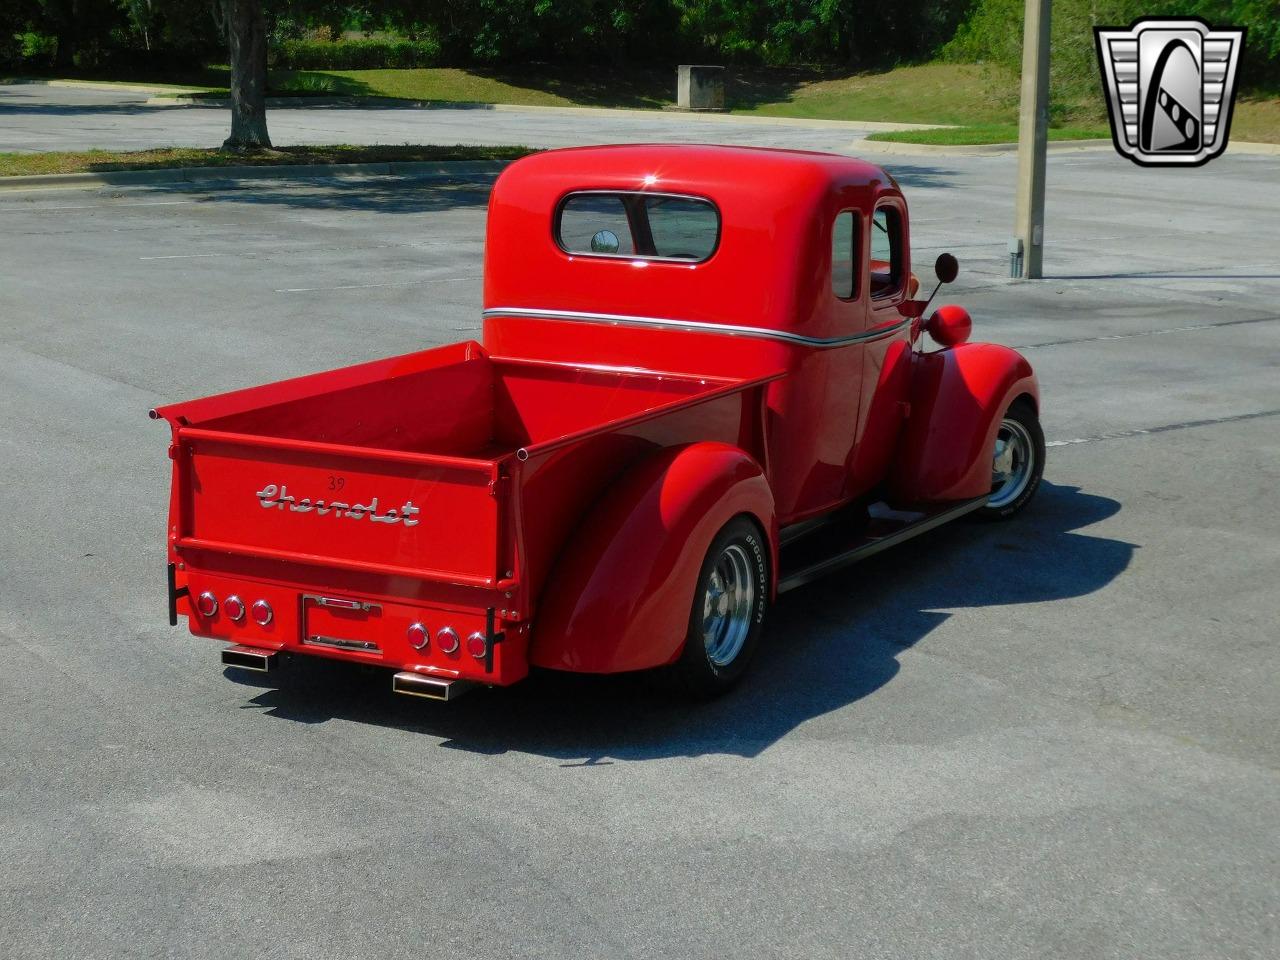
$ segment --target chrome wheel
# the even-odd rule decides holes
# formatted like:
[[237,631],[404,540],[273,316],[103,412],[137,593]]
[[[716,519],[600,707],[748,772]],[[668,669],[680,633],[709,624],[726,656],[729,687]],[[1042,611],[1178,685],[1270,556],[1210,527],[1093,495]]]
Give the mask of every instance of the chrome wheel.
[[1036,446],[1026,426],[1017,419],[1006,417],[1002,421],[997,434],[992,465],[992,488],[987,504],[988,508],[1000,509],[1016,501],[1026,489],[1035,471]]
[[703,641],[708,659],[717,667],[725,667],[734,661],[742,650],[752,624],[752,617],[755,605],[755,576],[754,566],[743,547],[736,543],[730,543],[723,549],[708,579],[703,599],[702,627]]

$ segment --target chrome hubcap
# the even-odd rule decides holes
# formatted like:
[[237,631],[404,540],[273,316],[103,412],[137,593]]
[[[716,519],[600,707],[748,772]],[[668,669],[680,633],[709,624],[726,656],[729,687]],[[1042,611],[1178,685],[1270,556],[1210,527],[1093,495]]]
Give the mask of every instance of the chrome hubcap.
[[704,644],[708,658],[716,667],[724,667],[730,664],[740,653],[750,629],[755,593],[753,566],[745,550],[739,544],[729,544],[717,560],[707,584],[704,595],[702,628]]
[[1015,501],[1025,491],[1033,472],[1034,445],[1027,429],[1018,421],[1004,418],[998,430],[993,457],[991,493],[988,502],[989,507],[1001,508]]

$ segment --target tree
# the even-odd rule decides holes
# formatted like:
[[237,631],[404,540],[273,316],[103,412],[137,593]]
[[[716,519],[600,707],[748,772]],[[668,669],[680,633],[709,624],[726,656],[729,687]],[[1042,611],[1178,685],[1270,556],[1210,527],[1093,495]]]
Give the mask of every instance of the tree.
[[229,53],[231,108],[232,121],[230,134],[222,146],[226,149],[247,150],[270,148],[271,144],[266,123],[267,33],[261,0],[219,0],[219,11],[222,29],[227,39]]

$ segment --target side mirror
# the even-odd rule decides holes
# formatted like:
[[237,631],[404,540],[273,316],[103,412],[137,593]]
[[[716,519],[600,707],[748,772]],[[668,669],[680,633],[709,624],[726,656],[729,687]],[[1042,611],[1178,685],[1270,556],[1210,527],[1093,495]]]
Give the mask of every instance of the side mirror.
[[616,254],[620,248],[620,240],[616,234],[608,230],[600,230],[593,235],[590,242],[590,248],[593,253]]
[[942,285],[953,282],[958,274],[958,260],[948,252],[939,255],[935,262],[935,273],[939,282],[926,301],[912,301],[913,307],[910,313],[905,314],[916,317],[922,317],[926,311]]
[[953,282],[957,278],[959,266],[957,260],[951,253],[941,253],[935,262],[935,273],[940,283],[945,284]]

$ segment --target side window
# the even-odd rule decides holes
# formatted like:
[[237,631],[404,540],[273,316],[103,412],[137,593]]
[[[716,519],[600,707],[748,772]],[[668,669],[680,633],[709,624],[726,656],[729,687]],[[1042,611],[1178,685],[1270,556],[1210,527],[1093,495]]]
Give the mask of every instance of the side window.
[[832,292],[836,297],[846,300],[856,299],[859,291],[857,287],[859,256],[859,222],[857,214],[852,211],[843,211],[835,216],[832,231],[831,273]]
[[883,298],[895,294],[901,289],[903,279],[901,215],[895,207],[882,207],[875,210],[871,226],[870,249],[870,290],[873,298]]
[[655,256],[700,261],[707,259],[715,249],[718,241],[719,219],[715,210],[709,203],[680,197],[646,197],[645,206]]

